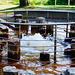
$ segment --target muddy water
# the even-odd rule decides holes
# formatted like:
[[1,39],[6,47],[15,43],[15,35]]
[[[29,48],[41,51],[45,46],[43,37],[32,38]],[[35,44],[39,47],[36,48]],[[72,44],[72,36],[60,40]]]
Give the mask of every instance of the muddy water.
[[[38,37],[38,40],[42,40],[46,42],[39,42],[35,43],[36,41],[35,42],[33,41],[29,42],[31,41],[22,41],[21,40],[22,46],[24,45],[25,46],[33,46],[35,47],[30,47],[20,47],[21,51],[20,61],[18,62],[8,61],[6,55],[5,57],[1,57],[2,59],[0,62],[1,62],[0,65],[0,69],[1,71],[3,67],[7,65],[15,66],[19,69],[25,69],[23,70],[29,69],[35,72],[36,74],[37,75],[59,75],[61,72],[66,70],[66,68],[68,68],[71,64],[72,62],[70,58],[69,57],[65,57],[64,52],[57,52],[57,61],[55,65],[54,63],[54,59],[53,61],[54,55],[53,51],[54,53],[54,48],[52,47],[43,47],[45,48],[36,47],[34,46],[39,46],[40,45],[41,46],[45,45],[43,46],[53,46],[54,42],[53,39],[50,38],[50,41],[45,41],[47,40],[45,39],[44,39],[38,34],[39,37],[33,36],[35,37],[28,36],[21,39],[24,40],[28,40],[29,37],[30,40],[34,39],[32,40],[36,40]],[[40,52],[44,52],[42,51],[48,52],[50,55],[50,61],[48,62],[43,62],[39,60]],[[60,40],[64,39],[65,38],[65,34],[62,33],[62,34],[58,32],[57,34],[58,36],[56,37]],[[59,43],[56,44],[60,45],[61,45],[61,46],[57,48],[57,51],[64,51],[65,46],[64,48],[64,46]],[[2,53],[4,54],[7,52]],[[48,40],[48,38],[46,39]],[[65,26],[64,27],[65,29]]]
[[[24,57],[26,58],[18,62],[7,61],[5,58],[3,58],[0,64],[0,69],[1,69],[6,65],[16,66],[18,69],[25,69],[23,70],[29,69],[35,72],[36,74],[37,75],[59,75],[61,72],[66,70],[66,68],[68,68],[70,66],[71,62],[69,58],[68,59],[66,58],[58,58],[56,64],[52,63],[55,62],[51,59],[50,58],[50,62],[42,62],[38,60],[40,59],[38,59],[32,55],[31,54],[29,55],[28,53],[28,55]],[[36,55],[36,54],[35,53],[35,55]],[[32,59],[32,57],[33,57],[33,58]]]

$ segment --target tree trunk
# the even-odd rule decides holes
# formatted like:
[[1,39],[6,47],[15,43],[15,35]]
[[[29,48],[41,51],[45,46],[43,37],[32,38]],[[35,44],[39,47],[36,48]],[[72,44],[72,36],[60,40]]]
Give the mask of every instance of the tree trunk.
[[70,4],[70,0],[68,0],[68,7]]
[[29,5],[28,0],[19,0],[20,4],[20,7]]

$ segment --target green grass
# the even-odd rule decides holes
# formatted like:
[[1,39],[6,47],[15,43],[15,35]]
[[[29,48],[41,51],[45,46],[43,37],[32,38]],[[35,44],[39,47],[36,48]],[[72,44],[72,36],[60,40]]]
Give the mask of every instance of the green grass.
[[0,5],[19,5],[19,0],[0,0]]
[[[38,0],[28,0],[30,4],[31,3],[33,5],[23,7],[19,7],[19,0],[0,0],[0,11],[10,10],[19,9],[36,9],[40,10],[38,9],[42,10],[40,9],[44,10],[42,9],[49,10],[74,10],[75,12],[75,5],[69,5],[71,6],[65,5],[56,5],[56,8],[55,5],[44,5],[42,4],[48,1],[49,0],[40,0],[42,1]],[[41,4],[39,5],[35,5],[35,3],[37,4]],[[13,5],[18,5],[14,7]],[[41,2],[43,3],[40,3]],[[4,6],[1,6],[2,5]],[[8,6],[5,6],[6,5]]]
[[71,5],[72,6],[62,5],[55,5],[57,6],[51,5],[38,5],[40,6],[36,5],[32,5],[34,6],[27,6],[21,7],[17,6],[9,8],[8,9],[8,5],[7,8],[4,8],[0,10],[1,11],[9,10],[20,9],[32,9],[45,10],[74,10],[75,12],[75,6]]

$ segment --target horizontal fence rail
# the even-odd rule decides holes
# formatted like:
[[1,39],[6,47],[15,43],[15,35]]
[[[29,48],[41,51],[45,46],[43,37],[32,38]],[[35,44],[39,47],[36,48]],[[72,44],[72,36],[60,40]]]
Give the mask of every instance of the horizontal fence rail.
[[66,22],[60,23],[62,22],[58,23],[54,22],[55,23],[21,23],[9,22],[4,22],[0,21],[0,23],[4,24],[17,25],[21,25],[19,26],[24,25],[36,25],[34,26],[39,25],[39,26],[42,25],[66,25],[75,24],[75,22]]
[[12,10],[0,11],[1,13],[5,12],[9,12],[20,11],[35,11],[33,12],[38,11],[39,11],[42,12],[40,11],[47,12],[60,12],[71,13],[75,13],[75,11],[63,10],[33,10],[29,9],[21,10],[23,9],[19,10],[20,9],[16,10]]

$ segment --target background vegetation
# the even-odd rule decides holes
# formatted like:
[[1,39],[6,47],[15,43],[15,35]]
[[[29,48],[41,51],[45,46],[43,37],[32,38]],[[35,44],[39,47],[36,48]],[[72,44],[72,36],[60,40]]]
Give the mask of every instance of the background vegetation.
[[[31,6],[32,5],[54,5],[55,4],[55,0],[28,0]],[[0,5],[11,5],[9,4],[14,5],[19,5],[19,0],[0,0]],[[57,5],[67,5],[68,4],[68,0],[57,0]],[[70,0],[70,4],[73,5],[75,5],[75,0]]]
[[0,0],[0,5],[19,5],[19,0]]
[[[68,0],[57,0],[57,5],[68,5]],[[46,4],[47,5],[54,5],[55,4],[55,0],[48,0]],[[75,0],[70,0],[70,5],[75,5]]]

